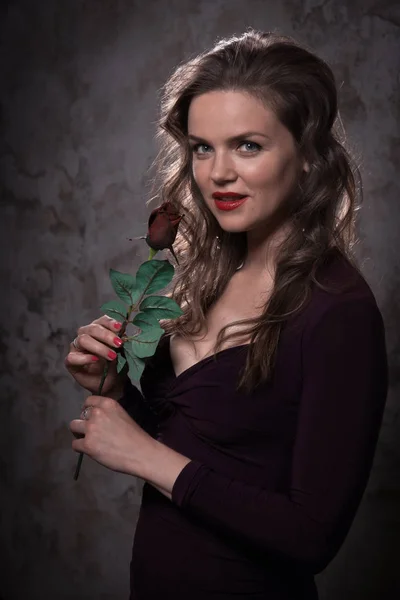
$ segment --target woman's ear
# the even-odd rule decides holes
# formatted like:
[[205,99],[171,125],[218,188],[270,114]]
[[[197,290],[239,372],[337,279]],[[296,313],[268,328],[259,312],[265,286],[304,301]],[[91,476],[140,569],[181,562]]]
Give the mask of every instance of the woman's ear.
[[303,172],[304,170],[307,174],[310,170],[309,163],[306,161],[304,161],[303,166]]

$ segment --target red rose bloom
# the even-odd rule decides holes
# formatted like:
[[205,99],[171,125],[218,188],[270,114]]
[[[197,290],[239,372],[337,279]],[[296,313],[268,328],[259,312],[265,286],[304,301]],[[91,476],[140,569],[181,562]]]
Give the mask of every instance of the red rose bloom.
[[148,232],[145,239],[149,247],[157,251],[168,249],[172,251],[172,245],[174,242],[177,234],[179,223],[183,216],[178,214],[170,202],[165,202],[151,212],[148,223]]

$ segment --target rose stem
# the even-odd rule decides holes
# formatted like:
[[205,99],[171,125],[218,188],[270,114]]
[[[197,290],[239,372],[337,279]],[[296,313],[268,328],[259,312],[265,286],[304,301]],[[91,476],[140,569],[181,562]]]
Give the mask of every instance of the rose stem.
[[[121,329],[119,333],[120,337],[125,334],[126,328],[128,324],[131,314],[134,309],[134,306],[131,306],[127,316],[122,325]],[[107,363],[103,371],[102,377],[97,395],[101,395],[102,389],[109,370],[109,363]],[[78,479],[83,459],[84,453],[80,452],[79,455],[77,464],[74,475],[75,482]],[[158,251],[150,248],[148,260],[152,260]],[[170,250],[177,261],[171,245]],[[142,236],[141,238],[134,238],[137,239],[146,239]]]
[[[109,369],[110,363],[107,362],[104,368],[101,381],[99,387],[97,395],[101,396],[103,386],[107,376]],[[80,452],[79,455],[74,475],[74,480],[76,481],[78,479],[83,459],[84,453]],[[121,329],[119,333],[120,337],[125,334],[125,331],[132,311],[130,310],[127,317],[123,323]]]

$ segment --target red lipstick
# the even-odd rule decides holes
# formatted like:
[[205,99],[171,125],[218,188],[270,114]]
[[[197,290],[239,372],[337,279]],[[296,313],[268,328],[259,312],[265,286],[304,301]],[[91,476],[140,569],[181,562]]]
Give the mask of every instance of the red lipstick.
[[232,192],[214,192],[213,196],[216,205],[219,210],[228,211],[233,210],[237,208],[243,204],[247,198],[247,196],[240,194]]

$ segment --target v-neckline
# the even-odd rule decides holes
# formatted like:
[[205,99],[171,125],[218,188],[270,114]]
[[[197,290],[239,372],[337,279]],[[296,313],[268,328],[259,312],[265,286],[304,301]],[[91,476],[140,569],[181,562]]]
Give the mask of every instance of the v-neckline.
[[[171,336],[168,336],[167,351],[169,361],[172,373],[174,377],[175,383],[179,380],[184,376],[200,368],[210,360],[214,358],[214,353],[198,361],[189,367],[185,369],[178,374],[176,374],[171,355],[170,346]],[[244,348],[249,346],[251,344],[247,343],[246,344],[242,344],[228,347],[217,352],[215,356],[216,357],[229,351]]]

